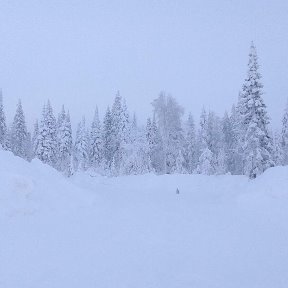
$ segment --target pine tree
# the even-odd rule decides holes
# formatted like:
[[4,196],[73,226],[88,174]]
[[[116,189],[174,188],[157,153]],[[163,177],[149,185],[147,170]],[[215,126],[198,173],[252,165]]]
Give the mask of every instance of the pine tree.
[[62,105],[61,111],[58,115],[57,124],[57,133],[58,131],[62,125],[63,123],[66,119],[66,114],[64,105]]
[[133,143],[135,142],[137,138],[138,130],[137,118],[135,113],[133,113],[133,117],[130,128],[130,142]]
[[88,169],[89,165],[89,151],[88,146],[89,144],[88,133],[86,129],[86,122],[84,116],[81,121],[78,125],[78,127],[76,133],[76,137],[74,147],[74,152],[73,154],[74,158],[73,163],[74,161],[74,167],[75,171],[80,170],[84,171]]
[[206,111],[206,110],[203,106],[202,111],[200,117],[200,121],[198,135],[198,147],[200,154],[207,148],[208,148],[208,117]]
[[282,122],[282,126],[281,141],[283,153],[283,165],[288,165],[288,100],[285,108]]
[[[230,152],[227,156],[227,167],[229,172],[234,175],[242,175],[244,170],[243,163],[243,139],[244,139],[242,127],[240,110],[238,106],[233,105],[231,111],[230,121],[231,127],[231,133],[230,137],[231,137],[229,140]],[[224,140],[225,138],[225,133],[224,135]]]
[[126,144],[130,142],[131,133],[131,129],[130,118],[128,110],[125,99],[123,99],[122,110],[122,114],[121,118],[122,124],[122,143]]
[[33,158],[36,157],[36,152],[38,148],[39,140],[39,124],[37,118],[34,125],[34,129],[32,139],[32,154]]
[[33,149],[32,143],[31,134],[30,132],[27,132],[27,135],[25,143],[26,159],[27,160],[30,162],[34,158]]
[[273,153],[273,146],[272,139],[269,135],[268,129],[269,119],[266,110],[266,106],[262,98],[262,90],[263,86],[261,82],[261,75],[258,70],[259,68],[258,59],[255,46],[252,44],[250,50],[247,77],[243,86],[239,105],[244,134],[243,141],[244,139],[243,148],[244,170],[244,174],[248,175],[250,178],[254,178],[258,175],[262,173],[268,168],[274,166],[272,157]]
[[38,142],[36,153],[36,157],[44,163],[48,164],[53,167],[57,167],[57,137],[56,120],[54,116],[52,108],[49,99],[46,106],[45,104],[42,112],[42,118],[40,124]]
[[235,151],[236,147],[235,142],[235,138],[233,126],[231,118],[226,111],[222,120],[222,127],[223,143],[223,147],[221,151],[222,155],[218,155],[222,160],[224,155],[226,156],[224,158],[226,162],[227,169],[230,173],[234,173],[236,169],[235,170],[235,165],[237,165],[237,163],[235,163],[236,158],[235,157]]
[[[216,118],[216,115],[212,112],[207,113],[203,107],[200,117],[200,125],[198,133],[197,146],[196,150],[198,158],[197,165],[195,172],[202,174],[207,174],[209,175],[214,173],[217,160],[216,161],[217,156],[216,152],[219,151],[214,147],[216,139],[216,131],[215,126],[218,130],[218,123],[213,124],[213,120],[218,122],[218,118]],[[210,164],[211,168],[208,167]]]
[[[147,121],[146,134],[146,140],[148,147],[148,157],[150,158],[151,166],[151,170],[155,171],[158,175],[159,174],[163,173],[164,169],[165,158],[162,139],[156,122],[155,115],[154,113],[153,117],[153,121],[149,120]],[[150,122],[151,124],[148,123]]]
[[114,155],[114,149],[113,151],[114,143],[112,127],[112,118],[110,108],[108,107],[104,117],[102,131],[103,154],[103,162],[102,166],[108,175],[109,173]]
[[176,160],[175,170],[172,172],[179,174],[186,174],[187,172],[187,171],[184,166],[185,166],[185,160],[183,154],[181,150],[179,150],[178,153]]
[[207,145],[208,149],[212,152],[213,156],[213,164],[212,164],[215,168],[215,170],[218,165],[218,156],[222,155],[218,155],[223,148],[224,146],[224,142],[222,130],[222,124],[220,119],[213,111],[209,111],[208,115],[207,124]]
[[4,111],[3,102],[2,90],[0,90],[0,148],[7,149],[6,141],[7,133],[6,119]]
[[185,164],[186,170],[191,174],[195,170],[197,163],[197,154],[195,126],[193,117],[191,113],[190,113],[187,121],[186,128],[185,147],[184,146],[185,152],[184,151]]
[[218,153],[215,168],[215,173],[218,175],[226,174],[227,172],[227,155],[224,150],[225,149],[221,149]]
[[279,166],[283,165],[284,161],[284,155],[281,141],[281,137],[280,133],[276,132],[274,134],[273,141],[274,139],[273,149],[273,159],[276,166]]
[[210,148],[205,148],[199,158],[199,163],[197,167],[197,172],[198,174],[211,175],[215,173],[215,168],[213,165],[214,161],[213,154],[209,149]]
[[99,118],[98,109],[98,108],[96,107],[93,120],[92,123],[90,133],[90,140],[89,151],[90,165],[94,168],[99,169],[101,165],[102,159],[102,151],[103,153],[102,144],[101,126]]
[[58,146],[57,149],[57,169],[62,172],[67,176],[71,176],[71,166],[72,144],[72,131],[69,110],[66,115],[64,108],[63,110],[62,108],[61,117],[61,121],[58,120],[57,137]]
[[21,101],[19,100],[13,122],[11,132],[11,150],[14,154],[15,155],[23,158],[27,160],[29,159],[29,153],[27,150],[27,140],[28,142],[27,134],[27,130],[26,125],[25,118],[22,106]]
[[123,164],[123,169],[122,173],[127,175],[132,174],[136,175],[137,174],[142,174],[147,173],[152,170],[151,169],[151,163],[149,155],[149,147],[148,143],[146,139],[146,130],[138,129],[137,137],[132,144],[128,150],[129,152],[124,159]]
[[123,116],[122,99],[120,95],[119,91],[118,91],[115,97],[113,105],[111,111],[111,125],[112,123],[111,130],[112,134],[111,143],[112,153],[114,160],[114,169],[118,174],[120,169],[120,168],[123,158],[123,151],[121,148],[122,141],[124,137],[123,133],[124,128],[123,125],[124,121]]

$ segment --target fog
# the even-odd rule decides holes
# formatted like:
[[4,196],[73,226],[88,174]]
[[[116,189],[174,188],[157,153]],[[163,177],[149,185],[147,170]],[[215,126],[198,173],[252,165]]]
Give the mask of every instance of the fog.
[[30,0],[22,1],[11,0],[0,2],[0,87],[2,88],[7,118],[11,121],[16,107],[17,99],[21,98],[29,125],[40,115],[43,104],[49,97],[56,113],[63,103],[70,111],[72,118],[75,122],[84,114],[90,119],[97,104],[102,116],[107,106],[111,104],[117,91],[126,99],[130,111],[135,111],[140,121],[144,122],[151,112],[151,102],[163,90],[173,95],[184,108],[186,112],[191,111],[197,119],[203,106],[212,109],[221,114],[235,102],[246,74],[249,48],[252,39],[257,48],[265,92],[263,96],[272,120],[273,127],[279,127],[288,94],[288,32],[288,1],[230,1],[226,0],[212,1],[172,1],[168,0],[114,1],[64,0],[34,1]]

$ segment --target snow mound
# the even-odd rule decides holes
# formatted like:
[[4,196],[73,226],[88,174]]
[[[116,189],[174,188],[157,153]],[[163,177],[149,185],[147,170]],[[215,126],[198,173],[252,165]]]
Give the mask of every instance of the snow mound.
[[115,287],[120,288],[138,287],[225,288],[251,287],[260,288],[286,288],[288,281],[288,224],[288,167],[278,167],[270,169],[253,181],[241,176],[165,175],[161,176],[149,175],[110,178],[81,173],[67,179],[50,167],[37,161],[27,162],[7,152],[0,151],[0,283],[0,287],[11,288]]

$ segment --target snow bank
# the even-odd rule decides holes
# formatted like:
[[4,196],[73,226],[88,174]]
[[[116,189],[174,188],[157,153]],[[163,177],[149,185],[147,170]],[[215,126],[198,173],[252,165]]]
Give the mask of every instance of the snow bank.
[[[155,287],[240,288],[244,287],[263,288],[267,287],[286,288],[288,283],[288,188],[288,167],[271,168],[253,182],[242,176],[166,175],[162,176],[149,175],[112,178],[100,177],[92,177],[87,173],[78,174],[69,179],[64,178],[52,168],[37,161],[29,163],[0,150],[0,287],[11,288],[118,287]],[[175,194],[178,187],[180,194]]]

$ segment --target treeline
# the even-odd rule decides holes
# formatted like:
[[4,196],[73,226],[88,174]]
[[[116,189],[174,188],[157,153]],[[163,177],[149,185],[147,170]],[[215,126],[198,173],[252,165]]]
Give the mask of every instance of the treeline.
[[85,171],[90,169],[97,173],[112,176],[147,173],[152,172],[159,174],[184,173],[191,174],[195,173],[208,175],[229,173],[237,175],[246,175],[253,179],[270,167],[288,164],[288,103],[284,113],[281,133],[273,133],[269,128],[269,119],[262,96],[263,88],[255,46],[252,44],[250,50],[247,75],[237,101],[230,111],[221,118],[212,111],[202,110],[199,125],[195,125],[193,117],[190,113],[187,120],[183,122],[184,110],[172,96],[162,93],[152,102],[153,110],[152,117],[148,118],[146,126],[137,125],[136,116],[129,113],[125,100],[117,93],[112,108],[108,107],[103,120],[99,119],[97,108],[92,123],[87,125],[84,117],[78,124],[75,139],[73,137],[69,111],[65,111],[64,106],[56,119],[49,101],[44,105],[40,122],[36,121],[32,135],[27,129],[21,100],[18,104],[13,123],[7,127],[1,94],[0,99],[0,146],[29,161],[36,158],[60,171],[67,176],[71,176],[75,171]]

